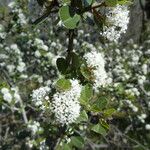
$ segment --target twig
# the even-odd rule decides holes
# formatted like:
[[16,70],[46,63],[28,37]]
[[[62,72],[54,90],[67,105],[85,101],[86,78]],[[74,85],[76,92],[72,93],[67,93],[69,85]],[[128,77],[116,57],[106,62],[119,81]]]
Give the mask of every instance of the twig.
[[4,142],[7,138],[8,134],[10,128],[8,127],[6,130],[4,138]]
[[52,11],[48,11],[41,16],[32,23],[34,25],[36,25],[43,21],[52,13],[57,13],[58,11],[59,10],[54,10]]
[[113,126],[119,133],[119,134],[128,139],[134,143],[135,143],[143,148],[143,150],[147,150],[149,149],[137,141],[126,135],[120,131],[117,127]]
[[8,74],[5,70],[4,68],[0,67],[0,71],[3,73],[2,78],[8,82],[6,83],[10,84],[8,85],[11,86],[13,85],[12,81],[13,82]]
[[21,98],[20,97],[19,101],[21,109],[22,114],[25,124],[29,123],[28,122],[28,121],[25,109],[24,108],[23,102]]

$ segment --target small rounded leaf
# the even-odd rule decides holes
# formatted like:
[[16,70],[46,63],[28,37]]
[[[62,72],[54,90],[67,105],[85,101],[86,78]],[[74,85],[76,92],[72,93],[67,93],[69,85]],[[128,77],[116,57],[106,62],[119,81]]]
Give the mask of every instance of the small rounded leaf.
[[62,6],[59,11],[59,15],[61,20],[66,28],[71,29],[72,29],[76,28],[79,22],[81,17],[79,17],[81,16],[77,14],[70,6],[66,5],[64,6]]

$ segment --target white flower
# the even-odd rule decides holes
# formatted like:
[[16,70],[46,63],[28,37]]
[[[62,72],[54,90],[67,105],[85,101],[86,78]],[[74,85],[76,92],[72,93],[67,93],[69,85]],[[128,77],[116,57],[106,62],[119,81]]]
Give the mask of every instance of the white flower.
[[35,106],[39,107],[40,105],[40,109],[44,110],[45,108],[45,104],[44,103],[50,99],[48,99],[48,95],[50,92],[50,88],[46,86],[47,87],[40,87],[39,89],[33,90],[32,96],[32,100],[35,105]]
[[18,22],[22,25],[27,24],[27,21],[25,15],[23,13],[19,13],[18,15],[19,19]]
[[142,115],[138,116],[138,119],[143,123],[145,123],[145,120],[147,116],[146,114],[140,114]]
[[14,87],[10,89],[13,91],[14,91],[14,95],[13,95],[15,99],[15,102],[17,102],[21,100],[21,97],[19,93],[19,88],[18,87]]
[[44,138],[41,142],[40,140],[39,150],[49,150],[49,148],[46,144],[46,140]]
[[81,87],[77,80],[71,80],[72,88],[68,91],[62,92],[58,92],[53,95],[52,104],[52,111],[54,112],[56,119],[57,122],[63,125],[65,124],[67,125],[72,123],[76,121],[80,114],[80,105],[78,100],[79,100],[81,89]]
[[38,132],[43,130],[42,129],[40,126],[40,123],[36,121],[32,121],[34,122],[29,122],[28,126],[27,126],[29,130],[31,130],[33,135],[34,135]]
[[138,107],[135,106],[135,104],[134,106],[130,100],[126,100],[126,101],[129,106],[133,111],[134,112],[138,112]]
[[9,73],[13,73],[14,72],[15,66],[13,65],[8,65],[6,66]]
[[139,85],[143,85],[143,84],[146,80],[146,76],[138,76],[138,83]]
[[18,64],[17,69],[19,72],[23,72],[26,68],[26,64],[23,62],[19,62],[19,66]]
[[40,56],[41,58],[41,54],[39,50],[36,50],[35,52],[35,56],[39,58]]
[[94,75],[94,88],[95,90],[100,87],[103,86],[104,86],[112,81],[109,79],[105,70],[105,61],[101,53],[95,52],[97,51],[91,51],[93,52],[86,53],[84,56],[84,57],[86,60],[87,66],[90,68],[92,68],[92,71]]
[[132,107],[131,107],[133,111],[134,112],[138,112],[138,108],[136,106],[132,105]]
[[145,127],[146,130],[150,130],[150,124],[146,124]]
[[147,64],[143,64],[142,69],[142,70],[145,76],[147,74],[148,70],[148,65]]
[[3,88],[2,87],[1,92],[3,95],[3,99],[9,103],[11,103],[13,98],[8,88]]
[[41,48],[43,50],[48,51],[48,49],[49,49],[47,45],[42,45]]
[[141,116],[144,120],[147,116],[146,114],[141,114]]
[[16,4],[17,5],[15,1],[13,1],[9,3],[8,6],[9,7],[12,9],[15,8]]
[[121,35],[121,34],[126,32],[128,23],[129,23],[129,11],[127,7],[128,6],[118,5],[115,7],[113,7],[109,8],[109,9],[106,15],[107,20],[106,21],[108,22],[109,26],[104,26],[104,32],[101,34],[109,40],[112,41],[117,42]]
[[34,44],[38,46],[43,45],[44,45],[44,44],[43,40],[36,38],[34,42]]
[[[15,51],[19,49],[20,48],[18,48],[17,44],[14,44],[10,45],[10,48]],[[20,50],[19,50],[19,54],[20,54]]]

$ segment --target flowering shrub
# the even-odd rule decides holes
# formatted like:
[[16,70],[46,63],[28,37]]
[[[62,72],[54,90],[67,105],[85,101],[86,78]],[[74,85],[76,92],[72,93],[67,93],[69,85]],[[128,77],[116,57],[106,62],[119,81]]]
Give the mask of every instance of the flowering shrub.
[[[89,0],[83,0],[78,2],[67,0],[57,1],[53,0],[47,1],[42,0],[38,2],[42,9],[43,15],[36,20],[32,15],[35,10],[30,10],[30,5],[36,5],[31,1],[19,1],[11,1],[6,8],[2,11],[0,29],[0,102],[1,114],[0,118],[1,122],[1,149],[36,149],[45,150],[50,149],[63,150],[86,149],[135,149],[147,149],[150,147],[149,142],[150,119],[149,118],[150,105],[149,96],[149,68],[150,62],[149,58],[150,52],[150,37],[140,45],[134,44],[131,39],[124,47],[119,41],[122,34],[126,32],[129,19],[128,1],[124,0],[107,0],[100,2]],[[92,28],[83,23],[93,24],[98,26],[99,30],[99,36],[102,36],[104,44],[97,42],[93,42],[93,37],[88,33]],[[64,40],[64,34],[68,28],[68,39]],[[56,26],[51,22],[56,19]],[[58,13],[59,17],[52,13]],[[49,15],[53,19],[47,18]],[[41,23],[44,19],[45,23]],[[29,23],[33,22],[33,26]]]

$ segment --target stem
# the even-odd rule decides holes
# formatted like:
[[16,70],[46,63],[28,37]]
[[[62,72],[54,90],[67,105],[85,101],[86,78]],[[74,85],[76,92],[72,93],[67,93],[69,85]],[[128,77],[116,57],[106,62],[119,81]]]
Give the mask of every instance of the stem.
[[20,97],[19,101],[21,109],[22,114],[25,124],[29,123],[28,122],[28,121],[25,109],[24,108],[23,102],[21,98]]
[[71,53],[73,50],[73,45],[74,47],[73,42],[75,36],[74,32],[75,30],[74,29],[70,29],[69,31],[69,35],[68,39],[69,37],[68,47],[66,61],[67,59],[67,64],[70,64],[71,58]]

